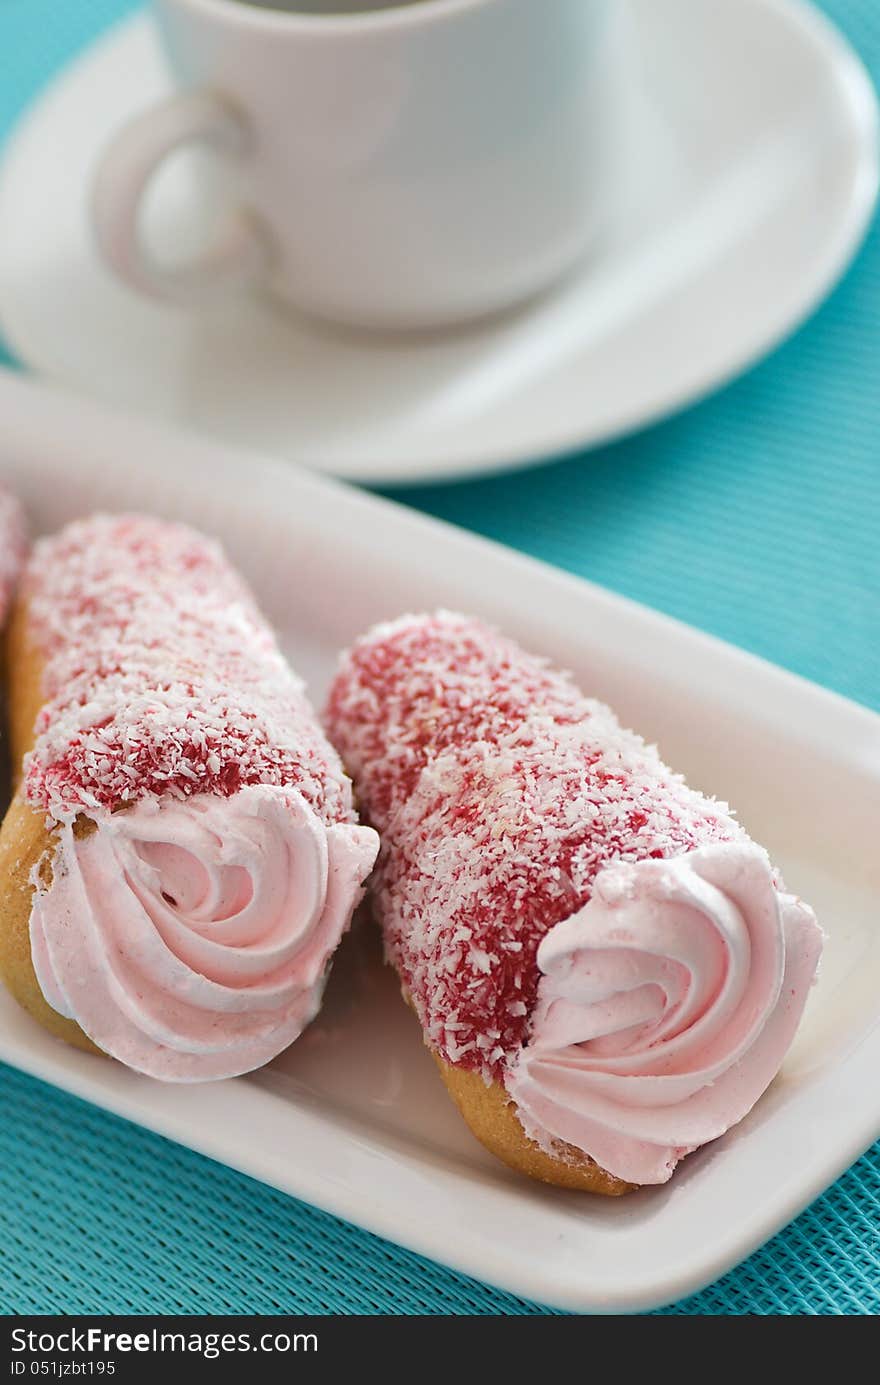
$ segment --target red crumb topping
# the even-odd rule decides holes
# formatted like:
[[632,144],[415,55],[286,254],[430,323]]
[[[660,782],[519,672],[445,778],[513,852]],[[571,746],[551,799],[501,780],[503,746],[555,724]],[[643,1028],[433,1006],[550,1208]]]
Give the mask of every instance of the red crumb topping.
[[352,819],[350,786],[337,755],[322,734],[301,682],[285,662],[248,589],[229,564],[219,546],[186,527],[144,516],[95,516],[36,543],[22,581],[32,639],[44,662],[45,704],[37,719],[35,746],[24,762],[26,798],[56,821],[152,796],[228,795],[255,783],[296,787],[326,822]]
[[24,560],[27,545],[26,528],[22,511],[18,501],[7,491],[0,487],[0,629],[5,622],[12,594]]
[[434,616],[408,617],[370,632],[344,659],[329,698],[327,728],[356,782],[361,810],[384,837],[374,894],[388,954],[413,1002],[431,1045],[447,1062],[498,1078],[527,1035],[538,984],[537,947],[548,930],[588,901],[597,872],[612,862],[674,857],[707,842],[745,839],[726,806],[689,789],[636,734],[623,729],[606,706],[582,696],[570,680],[477,621],[442,612]]

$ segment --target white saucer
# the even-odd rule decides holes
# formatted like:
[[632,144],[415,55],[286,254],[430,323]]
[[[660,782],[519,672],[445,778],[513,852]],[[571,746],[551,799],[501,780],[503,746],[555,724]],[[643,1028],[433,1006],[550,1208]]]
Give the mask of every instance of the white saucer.
[[[879,117],[872,85],[859,61],[827,20],[798,0],[741,0],[722,6],[699,0],[630,0],[646,86],[633,124],[638,146],[612,218],[615,232],[576,277],[530,308],[488,325],[429,337],[372,337],[330,331],[256,301],[229,302],[205,319],[147,305],[115,283],[97,262],[87,226],[86,198],[91,172],[112,128],[168,89],[151,22],[141,15],[112,31],[56,82],[14,136],[0,178],[0,324],[12,349],[32,368],[90,394],[356,480],[413,481],[505,468],[598,442],[655,419],[726,381],[776,343],[810,312],[843,271],[865,230],[877,194]],[[157,189],[157,234],[177,236],[188,202],[180,175]]]

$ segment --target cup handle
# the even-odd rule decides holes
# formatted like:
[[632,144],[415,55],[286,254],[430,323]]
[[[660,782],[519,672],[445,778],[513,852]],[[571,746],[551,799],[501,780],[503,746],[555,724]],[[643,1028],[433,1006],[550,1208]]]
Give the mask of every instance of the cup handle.
[[142,293],[170,304],[191,305],[205,300],[221,285],[249,280],[260,275],[268,267],[269,238],[255,215],[244,209],[234,210],[201,255],[180,266],[163,263],[145,242],[140,223],[141,204],[153,176],[168,156],[188,144],[203,144],[221,154],[238,158],[247,153],[250,144],[249,131],[240,116],[212,92],[195,90],[174,95],[133,118],[112,141],[98,167],[92,194],[92,223],[101,255],[121,280]]

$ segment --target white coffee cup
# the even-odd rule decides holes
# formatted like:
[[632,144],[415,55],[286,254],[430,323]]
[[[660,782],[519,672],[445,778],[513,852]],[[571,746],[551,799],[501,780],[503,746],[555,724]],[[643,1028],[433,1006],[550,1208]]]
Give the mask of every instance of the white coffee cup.
[[[223,284],[247,278],[259,279],[283,300],[321,318],[376,327],[422,327],[469,319],[509,307],[551,284],[583,255],[602,224],[617,153],[615,105],[623,63],[618,25],[622,0],[376,0],[376,9],[350,0],[276,0],[287,8],[267,8],[272,0],[156,0],[159,22],[180,91],[133,119],[112,142],[98,169],[93,199],[94,227],[102,256],[123,281],[153,298],[180,304],[203,303]],[[154,174],[169,156],[186,145],[207,145],[235,164],[236,207],[196,259],[176,266],[145,240],[140,207]]]

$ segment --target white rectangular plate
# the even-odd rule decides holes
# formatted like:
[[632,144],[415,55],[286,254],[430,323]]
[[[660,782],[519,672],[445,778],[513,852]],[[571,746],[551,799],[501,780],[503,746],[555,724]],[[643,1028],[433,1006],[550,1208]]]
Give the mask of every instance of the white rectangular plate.
[[447,1098],[370,929],[361,925],[343,945],[320,1018],[286,1054],[258,1074],[220,1084],[164,1086],[54,1042],[5,996],[0,997],[0,1059],[428,1256],[529,1298],[573,1310],[616,1313],[651,1308],[696,1290],[738,1262],[806,1205],[880,1134],[880,859],[876,839],[880,798],[880,717],[764,663],[597,588],[396,506],[275,463],[109,413],[0,373],[1,471],[20,492],[41,531],[94,508],[142,507],[192,522],[220,536],[252,583],[319,702],[340,649],[373,620],[437,605],[474,611],[575,671],[588,691],[608,700],[696,784],[732,801],[753,835],[768,846],[792,887],[813,903],[829,936],[821,977],[784,1070],[750,1117],[724,1139],[687,1160],[668,1186],[609,1201],[531,1184],[502,1168],[473,1140]]

